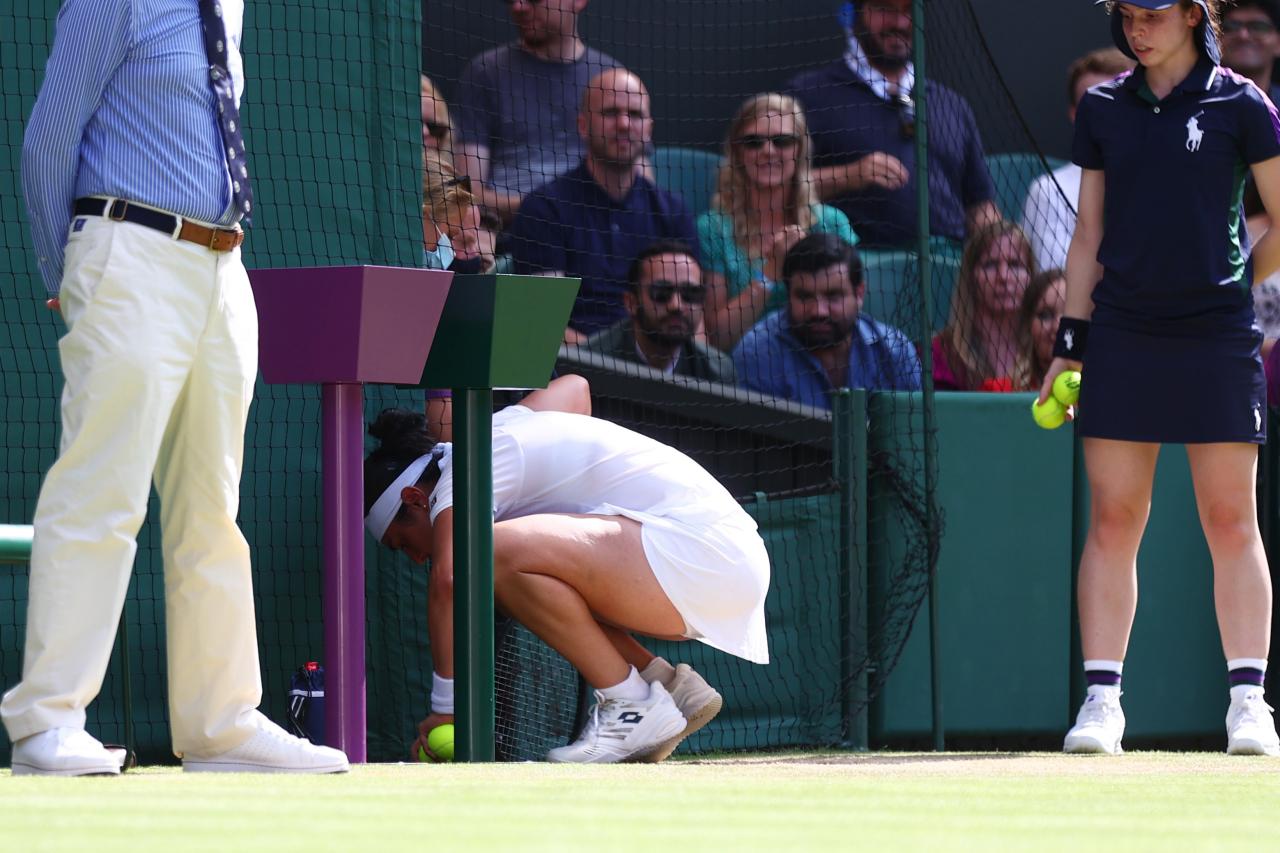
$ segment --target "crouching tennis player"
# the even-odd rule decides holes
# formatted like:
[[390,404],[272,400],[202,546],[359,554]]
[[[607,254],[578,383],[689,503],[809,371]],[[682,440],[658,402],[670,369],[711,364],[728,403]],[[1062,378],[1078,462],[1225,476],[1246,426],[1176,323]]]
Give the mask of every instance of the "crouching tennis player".
[[[588,763],[660,761],[720,709],[720,696],[684,663],[676,668],[649,653],[630,634],[673,640],[690,638],[758,664],[768,663],[764,608],[770,573],[767,552],[753,520],[711,475],[683,454],[647,437],[565,406],[566,397],[586,398],[581,377],[565,377],[493,417],[494,577],[496,604],[571,662],[595,690],[596,703],[577,742],[549,751],[550,761]],[[454,493],[450,443],[433,443],[421,414],[386,409],[369,430],[382,443],[365,462],[366,526],[376,540],[420,563],[431,562],[428,615],[434,664],[432,715],[418,727],[425,732],[452,713],[452,594]]]

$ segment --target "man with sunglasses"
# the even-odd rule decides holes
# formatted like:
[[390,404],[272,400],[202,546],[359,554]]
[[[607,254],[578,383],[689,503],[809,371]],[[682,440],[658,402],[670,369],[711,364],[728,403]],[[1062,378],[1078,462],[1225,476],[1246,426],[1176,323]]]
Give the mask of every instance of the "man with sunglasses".
[[[813,176],[820,198],[845,212],[865,247],[911,245],[917,234],[915,167],[915,72],[911,61],[913,37],[912,0],[863,0],[842,5],[840,18],[848,36],[847,51],[841,59],[793,78],[786,91],[802,103],[813,140],[814,163]],[[1000,218],[973,112],[961,95],[929,80],[930,220],[932,234],[958,240]]]
[[788,299],[787,307],[771,313],[753,327],[734,348],[732,357],[740,384],[762,393],[830,410],[832,394],[838,388],[919,390],[922,372],[913,343],[901,332],[860,313],[866,289],[862,263],[855,248],[833,233],[813,233],[798,241],[784,258],[782,276]]
[[584,348],[627,361],[640,363],[671,376],[686,376],[702,380],[729,383],[734,381],[733,365],[728,356],[697,341],[695,335],[702,321],[706,290],[699,264],[691,249],[685,243],[663,239],[648,246],[631,265],[629,276],[630,290],[622,296],[628,317],[589,339]]
[[1274,78],[1274,66],[1280,55],[1280,4],[1275,0],[1240,0],[1222,12],[1221,30],[1222,65],[1252,80],[1275,104],[1280,98],[1280,88]]
[[460,76],[455,117],[459,146],[455,153],[460,171],[476,178],[477,203],[508,221],[515,213],[523,197],[537,187],[575,168],[585,152],[572,120],[588,82],[602,71],[620,66],[614,58],[587,46],[578,34],[578,20],[589,0],[504,0],[519,35],[518,40],[486,51],[472,59]]

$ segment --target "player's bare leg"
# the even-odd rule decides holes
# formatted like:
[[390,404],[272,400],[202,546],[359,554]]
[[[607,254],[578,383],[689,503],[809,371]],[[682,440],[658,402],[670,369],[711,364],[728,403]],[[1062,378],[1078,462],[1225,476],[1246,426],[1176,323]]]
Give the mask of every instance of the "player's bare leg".
[[1231,702],[1227,713],[1228,753],[1280,755],[1280,743],[1262,685],[1269,648],[1272,605],[1272,591],[1267,561],[1258,526],[1255,489],[1258,446],[1244,443],[1197,444],[1187,446],[1200,519],[1214,564],[1214,597],[1222,642],[1231,677]]
[[569,660],[597,691],[597,704],[582,737],[574,744],[549,752],[550,760],[596,762],[642,759],[684,729],[686,721],[660,682],[647,686],[596,619],[650,636],[677,639],[684,633],[684,620],[659,585],[644,554],[639,523],[618,516],[545,515],[514,519],[494,525],[495,596],[501,607]]

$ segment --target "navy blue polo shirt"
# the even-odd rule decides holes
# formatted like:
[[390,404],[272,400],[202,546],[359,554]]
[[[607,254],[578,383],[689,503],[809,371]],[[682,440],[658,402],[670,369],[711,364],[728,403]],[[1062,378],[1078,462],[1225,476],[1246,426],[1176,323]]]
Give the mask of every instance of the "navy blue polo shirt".
[[1243,221],[1242,196],[1249,165],[1280,155],[1280,121],[1273,106],[1251,81],[1202,58],[1185,80],[1161,101],[1146,86],[1144,68],[1090,89],[1077,109],[1072,158],[1079,167],[1104,171],[1104,232],[1097,259],[1105,271],[1093,293],[1095,322],[1145,332],[1177,335],[1249,329],[1253,321],[1249,243]]
[[[847,214],[863,246],[909,244],[916,239],[917,225],[915,140],[903,130],[903,117],[897,107],[876,96],[842,59],[829,65],[798,75],[788,85],[788,93],[797,98],[803,107],[813,142],[814,166],[823,167],[850,162],[880,150],[901,160],[911,176],[905,186],[895,191],[874,187],[827,201]],[[973,112],[962,96],[933,81],[925,82],[928,102],[930,233],[962,241],[966,236],[966,209],[995,198]]]
[[516,274],[532,274],[558,270],[582,280],[569,325],[578,331],[593,335],[627,316],[621,295],[627,290],[630,265],[647,246],[660,239],[680,240],[697,252],[698,242],[694,222],[682,198],[658,188],[641,175],[621,202],[611,198],[590,174],[584,164],[533,191],[523,200],[507,232]]

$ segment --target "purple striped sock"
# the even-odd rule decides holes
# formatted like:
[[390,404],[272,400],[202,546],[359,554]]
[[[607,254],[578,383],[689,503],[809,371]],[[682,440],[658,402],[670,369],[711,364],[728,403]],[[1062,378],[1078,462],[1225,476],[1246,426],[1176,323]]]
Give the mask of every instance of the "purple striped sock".
[[1086,686],[1119,686],[1121,682],[1121,674],[1110,670],[1085,670]]
[[1264,671],[1253,667],[1240,667],[1229,670],[1229,686],[1234,687],[1243,685],[1256,686],[1262,687],[1264,683]]

